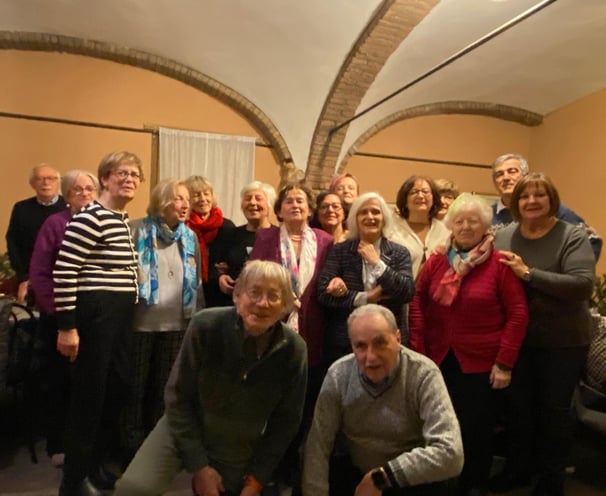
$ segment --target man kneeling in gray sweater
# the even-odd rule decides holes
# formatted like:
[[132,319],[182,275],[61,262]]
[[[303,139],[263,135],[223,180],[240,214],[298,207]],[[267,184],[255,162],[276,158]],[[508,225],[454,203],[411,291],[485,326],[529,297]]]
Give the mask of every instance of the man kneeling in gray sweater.
[[303,477],[303,496],[353,495],[360,496],[391,495],[440,495],[447,491],[445,481],[458,475],[463,467],[463,451],[458,422],[440,371],[431,360],[402,346],[395,318],[388,309],[372,303],[355,309],[348,319],[348,330],[353,352],[337,361],[329,369],[317,401],[312,426],[306,444]]

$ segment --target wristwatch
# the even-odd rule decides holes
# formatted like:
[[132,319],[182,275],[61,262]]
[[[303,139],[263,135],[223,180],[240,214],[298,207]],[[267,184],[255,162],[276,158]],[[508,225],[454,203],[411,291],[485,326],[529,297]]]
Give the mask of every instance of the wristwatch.
[[389,480],[385,471],[383,467],[379,467],[371,472],[372,481],[376,488],[382,491],[390,486]]

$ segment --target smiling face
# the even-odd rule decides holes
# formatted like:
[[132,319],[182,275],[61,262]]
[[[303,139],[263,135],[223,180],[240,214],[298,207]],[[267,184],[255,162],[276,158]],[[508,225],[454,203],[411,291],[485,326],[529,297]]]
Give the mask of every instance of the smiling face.
[[431,187],[428,182],[422,179],[417,179],[408,194],[407,199],[407,207],[411,215],[412,214],[423,214],[429,216],[429,213],[433,205],[433,195]]
[[175,189],[175,196],[171,203],[164,208],[163,215],[164,219],[169,227],[173,229],[180,223],[185,221],[188,218],[190,205],[189,198],[189,192],[186,186],[180,183]]
[[518,207],[522,221],[536,220],[549,217],[550,216],[551,200],[544,186],[533,183],[529,183],[519,196]]
[[356,219],[360,241],[361,240],[373,243],[382,236],[382,232],[384,225],[384,218],[380,202],[376,199],[373,198],[366,201],[361,205],[357,212]]
[[265,332],[279,320],[284,312],[284,308],[282,298],[282,291],[280,285],[277,281],[270,279],[260,279],[255,281],[251,281],[247,287],[237,295],[235,293],[233,298],[238,315],[242,318],[245,331],[252,336],[259,336]]
[[399,331],[394,332],[381,314],[364,314],[354,319],[350,324],[348,330],[350,340],[355,357],[361,372],[372,382],[376,383],[387,377],[397,366],[401,340]]
[[341,179],[335,188],[336,193],[342,200],[346,205],[351,205],[358,196],[358,186],[356,182],[353,178],[349,177],[345,177]]
[[269,204],[268,206],[267,198],[262,190],[257,189],[247,192],[242,199],[241,204],[241,209],[248,222],[263,224],[268,218],[269,214]]
[[486,231],[487,226],[483,225],[480,215],[476,212],[468,210],[469,211],[461,211],[453,220],[451,228],[454,240],[457,247],[462,250],[469,250],[478,244],[481,240]]
[[72,212],[75,213],[80,211],[85,206],[97,198],[97,190],[95,184],[89,176],[84,174],[78,174],[69,190],[66,200],[69,205]]
[[123,163],[112,169],[107,177],[101,179],[103,188],[112,199],[117,202],[123,204],[127,203],[133,199],[141,181],[140,170],[138,166],[131,163]]
[[307,196],[303,190],[297,189],[296,188],[287,192],[280,206],[280,216],[288,228],[288,224],[299,224],[303,222],[307,222],[310,212]]
[[496,166],[493,173],[493,182],[496,189],[502,198],[509,198],[511,195],[517,183],[522,176],[522,172],[519,160],[511,158]]
[[439,209],[435,217],[441,220],[444,218],[450,206],[453,202],[455,198],[454,194],[448,192],[446,193],[441,193],[440,196],[441,203],[440,210]]
[[326,195],[322,201],[318,206],[318,219],[321,226],[324,230],[332,231],[335,228],[342,224],[344,220],[344,210],[342,206],[340,196],[331,193]]
[[191,209],[200,215],[204,219],[208,217],[212,208],[213,204],[213,193],[212,189],[206,188],[208,189],[197,190],[193,191],[191,197]]
[[31,187],[35,190],[37,198],[46,203],[56,197],[59,193],[59,176],[57,171],[51,167],[44,166],[36,168],[30,181]]

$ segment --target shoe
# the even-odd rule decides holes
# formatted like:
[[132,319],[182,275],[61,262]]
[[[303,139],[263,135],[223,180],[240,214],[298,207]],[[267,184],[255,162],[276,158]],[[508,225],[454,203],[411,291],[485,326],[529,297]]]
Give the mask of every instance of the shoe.
[[63,453],[54,453],[51,457],[51,464],[56,468],[62,468],[64,465],[65,458],[65,454]]
[[514,474],[504,471],[492,477],[489,481],[489,491],[493,493],[505,493],[521,487],[525,487],[531,484],[530,476],[526,474]]
[[114,474],[101,464],[97,469],[90,473],[86,480],[94,487],[99,490],[104,491],[113,491],[115,487],[115,484],[120,475]]

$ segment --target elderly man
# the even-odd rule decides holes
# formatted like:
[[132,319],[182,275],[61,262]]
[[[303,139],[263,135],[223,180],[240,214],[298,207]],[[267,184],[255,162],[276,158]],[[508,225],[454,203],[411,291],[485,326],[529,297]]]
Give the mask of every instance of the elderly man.
[[298,429],[301,418],[307,378],[306,347],[302,338],[279,320],[290,311],[294,303],[289,276],[283,267],[274,262],[254,261],[246,265],[237,280],[233,294],[235,307],[218,307],[201,311],[193,317],[171,374],[165,393],[165,413],[143,444],[118,484],[116,496],[164,495],[175,475],[183,469],[191,473],[194,494],[201,496],[257,496],[268,481]]
[[[493,182],[495,187],[501,198],[493,204],[493,230],[497,231],[512,223],[513,219],[509,208],[512,194],[515,187],[521,177],[526,176],[529,172],[529,168],[527,160],[521,155],[510,153],[497,157],[492,166]],[[587,225],[584,220],[573,211],[563,204],[561,204],[556,215],[559,218],[571,224],[580,226],[586,231],[594,253],[596,261],[598,260],[601,252],[602,244],[602,240],[595,230]]]
[[17,298],[18,303],[25,303],[28,291],[29,269],[29,264],[37,234],[41,226],[48,216],[61,211],[67,207],[63,199],[59,194],[60,176],[56,169],[44,164],[42,164],[32,169],[29,182],[36,194],[32,197],[15,203],[11,215],[8,229],[6,234],[7,248],[11,266],[15,270],[19,284]]
[[[313,421],[306,445],[303,478],[303,496],[357,496],[442,495],[447,490],[445,481],[459,474],[463,464],[463,451],[458,422],[439,369],[431,360],[402,346],[395,318],[389,309],[375,304],[369,304],[354,310],[348,320],[348,331],[353,353],[340,359],[330,367],[318,398]],[[337,437],[340,442],[331,458]]]

